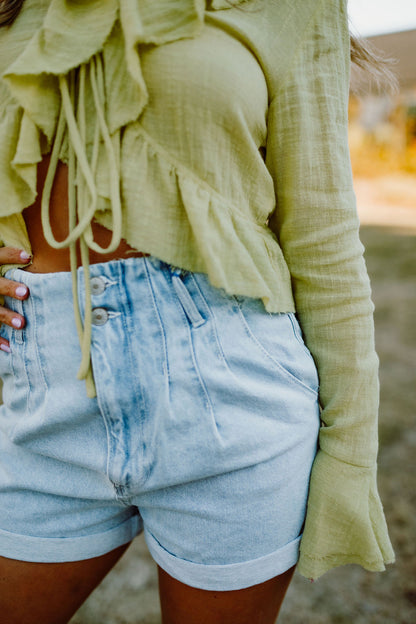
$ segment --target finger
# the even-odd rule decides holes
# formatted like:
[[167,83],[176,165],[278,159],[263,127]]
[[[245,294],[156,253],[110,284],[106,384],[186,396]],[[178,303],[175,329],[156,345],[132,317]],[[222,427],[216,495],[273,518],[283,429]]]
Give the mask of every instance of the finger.
[[0,264],[27,264],[32,257],[24,250],[12,247],[0,247]]
[[0,323],[6,324],[15,329],[23,329],[25,326],[25,318],[21,315],[7,308],[0,306]]
[[0,277],[0,295],[5,295],[14,298],[18,299],[23,300],[27,298],[29,294],[29,290],[26,285],[6,278]]
[[10,342],[3,338],[0,338],[0,349],[8,353],[11,353],[11,349],[9,343]]

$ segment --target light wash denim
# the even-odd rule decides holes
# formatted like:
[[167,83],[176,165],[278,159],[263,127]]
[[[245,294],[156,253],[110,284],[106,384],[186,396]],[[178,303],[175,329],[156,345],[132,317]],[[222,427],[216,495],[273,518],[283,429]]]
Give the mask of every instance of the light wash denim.
[[[317,395],[318,379],[314,361],[305,346],[295,314],[268,314],[260,300],[232,296],[210,284],[204,274],[184,272],[151,256],[91,265],[93,313],[92,360],[98,398],[88,399],[84,382],[76,379],[81,354],[75,326],[69,273],[34,274],[15,269],[6,276],[29,285],[31,296],[23,302],[7,298],[6,305],[25,315],[28,324],[22,332],[3,325],[0,333],[10,341],[11,355],[0,350],[0,373],[4,383],[0,422],[0,555],[25,561],[46,562],[74,561],[99,556],[133,539],[144,528],[148,548],[157,563],[180,582],[207,590],[235,590],[257,584],[284,572],[296,563],[306,507],[310,470],[316,452],[320,419]],[[83,300],[83,272],[79,271],[79,296]]]

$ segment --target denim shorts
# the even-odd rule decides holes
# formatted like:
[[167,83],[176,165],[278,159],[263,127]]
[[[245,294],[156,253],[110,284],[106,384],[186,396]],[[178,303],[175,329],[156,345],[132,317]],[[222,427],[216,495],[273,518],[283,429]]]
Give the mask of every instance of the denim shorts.
[[[29,286],[31,296],[24,302],[6,297],[6,305],[26,316],[26,329],[18,331],[3,324],[0,334],[10,341],[11,353],[0,351],[0,375],[3,380],[3,404],[0,409],[0,556],[31,562],[65,562],[97,557],[130,541],[143,530],[153,560],[172,576],[185,584],[208,590],[236,590],[263,582],[296,565],[306,508],[310,471],[316,452],[320,420],[317,372],[294,313],[267,314],[261,300],[231,295],[212,286],[204,274],[182,271],[151,256],[91,265],[93,320],[91,353],[97,398],[87,398],[84,382],[76,378],[81,357],[74,317],[70,273],[37,274],[11,269],[6,276]],[[79,269],[79,296],[82,303],[84,278]]]

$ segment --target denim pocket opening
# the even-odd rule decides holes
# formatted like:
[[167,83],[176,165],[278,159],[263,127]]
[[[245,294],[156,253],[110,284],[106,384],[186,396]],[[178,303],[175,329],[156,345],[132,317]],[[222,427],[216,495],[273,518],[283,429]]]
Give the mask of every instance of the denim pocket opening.
[[[237,302],[237,308],[247,334],[250,340],[264,355],[278,369],[285,374],[288,379],[295,382],[309,391],[316,395],[318,392],[319,387],[315,363],[309,351],[303,341],[301,341],[295,330],[292,313],[276,313],[271,315],[272,317],[278,314],[284,323],[281,327],[281,331],[283,331],[288,322],[292,330],[291,334],[294,341],[293,346],[298,345],[293,354],[294,361],[299,355],[299,349],[301,349],[301,354],[300,367],[299,371],[288,365],[289,361],[286,355],[284,360],[280,359],[279,354],[280,347],[278,346],[276,352],[270,351],[267,345],[266,337],[267,333],[265,326],[256,328],[253,324],[254,318],[261,310],[256,302],[245,299],[244,301]],[[251,316],[252,312],[254,315],[253,319]],[[262,312],[261,314],[269,314]]]

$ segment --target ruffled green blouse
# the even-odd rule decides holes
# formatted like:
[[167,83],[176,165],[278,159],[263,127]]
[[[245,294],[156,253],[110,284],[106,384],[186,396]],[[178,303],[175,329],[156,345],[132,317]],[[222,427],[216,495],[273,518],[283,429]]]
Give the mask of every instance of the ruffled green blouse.
[[[381,570],[394,559],[376,483],[378,384],[370,287],[360,244],[347,141],[347,114],[349,71],[349,38],[345,0],[241,0],[232,6],[225,0],[99,0],[27,0],[13,27],[0,29],[0,186],[0,235],[3,244],[31,249],[21,212],[36,199],[37,166],[46,152],[52,155],[42,199],[42,224],[48,243],[55,247],[70,247],[76,315],[82,350],[80,377],[86,379],[90,397],[95,393],[90,357],[91,321],[87,278],[85,318],[81,318],[77,305],[76,244],[79,240],[84,269],[88,276],[88,250],[112,252],[123,237],[134,248],[188,270],[205,272],[213,284],[230,293],[262,298],[268,312],[296,311],[319,372],[321,414],[320,447],[312,468],[309,499],[297,570],[306,577],[316,578],[334,565],[357,562],[369,570]],[[65,241],[56,241],[50,226],[49,199],[58,160],[68,164],[69,182],[70,234]],[[92,218],[113,232],[110,246],[101,250],[91,236]]]

